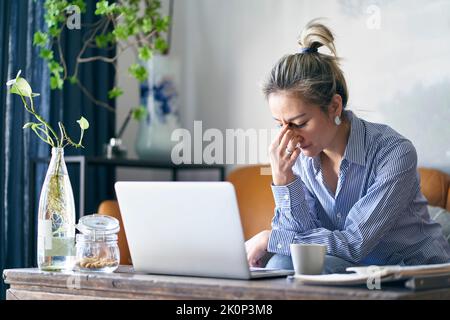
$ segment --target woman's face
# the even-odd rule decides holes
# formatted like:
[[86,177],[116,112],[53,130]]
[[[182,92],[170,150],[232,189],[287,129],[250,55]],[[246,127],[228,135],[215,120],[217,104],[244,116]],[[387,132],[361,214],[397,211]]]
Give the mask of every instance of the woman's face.
[[291,129],[294,134],[293,140],[297,138],[301,147],[301,151],[305,156],[314,157],[318,155],[331,144],[336,135],[338,126],[334,124],[335,113],[340,114],[335,108],[329,108],[329,115],[324,113],[319,106],[308,104],[298,97],[293,94],[282,92],[277,92],[269,95],[268,101],[270,110],[273,117],[279,126],[290,125]]

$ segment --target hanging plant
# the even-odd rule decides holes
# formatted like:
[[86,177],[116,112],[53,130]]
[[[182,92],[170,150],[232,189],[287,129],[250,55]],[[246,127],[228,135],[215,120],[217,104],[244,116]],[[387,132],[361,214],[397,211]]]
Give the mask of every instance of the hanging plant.
[[[170,19],[173,9],[173,0],[169,1],[169,15],[165,16],[161,14],[161,0],[120,0],[112,1],[102,0],[96,1],[94,14],[98,16],[99,20],[93,24],[88,25],[80,24],[81,28],[88,28],[82,47],[76,56],[73,69],[69,70],[67,66],[67,61],[62,49],[61,37],[64,30],[75,23],[80,22],[76,17],[87,11],[86,0],[45,0],[44,4],[45,12],[46,31],[41,30],[34,34],[33,45],[40,47],[40,57],[47,60],[50,73],[50,87],[54,90],[61,90],[67,82],[78,86],[88,99],[96,105],[103,107],[112,112],[116,111],[108,102],[96,99],[81,81],[79,75],[81,65],[97,61],[112,64],[117,71],[117,61],[122,53],[130,49],[135,53],[136,61],[128,67],[128,73],[140,82],[144,82],[148,77],[148,73],[145,67],[138,62],[148,61],[156,51],[163,54],[168,54],[171,34],[170,29],[171,24]],[[139,120],[146,116],[146,107],[140,106],[130,110],[127,119],[131,118]],[[115,56],[99,55],[87,55],[87,50],[91,48],[103,49],[105,53],[115,51]],[[108,99],[115,99],[123,94],[123,89],[115,85],[108,93]],[[124,124],[119,131],[120,135],[128,122],[126,119]]]

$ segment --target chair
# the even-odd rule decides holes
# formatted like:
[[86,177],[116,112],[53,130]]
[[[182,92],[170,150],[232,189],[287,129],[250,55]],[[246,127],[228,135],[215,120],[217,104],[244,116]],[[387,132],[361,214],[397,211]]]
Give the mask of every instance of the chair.
[[119,220],[120,226],[120,230],[118,234],[118,244],[120,252],[120,265],[132,265],[131,257],[122,220],[117,200],[106,200],[100,203],[97,213],[111,216]]
[[260,174],[268,165],[252,165],[238,168],[234,170],[228,175],[227,180],[233,184],[235,189],[242,223],[244,232],[244,238],[247,240],[261,231],[271,228],[271,220],[274,214],[275,205],[271,189],[272,176],[269,174]]
[[450,176],[446,174],[441,171],[435,169],[425,168],[419,168],[419,172],[421,181],[421,188],[422,192],[427,199],[430,205],[441,207],[450,212]]
[[[267,165],[253,165],[235,169],[228,175],[227,180],[233,184],[235,188],[244,232],[244,236],[246,240],[261,231],[266,229],[270,229],[271,220],[274,213],[274,202],[270,186],[272,180],[270,175],[261,174],[261,169],[267,167]],[[421,180],[421,190],[431,205],[438,206],[450,211],[450,176],[436,169],[423,168],[419,168],[419,172]],[[119,208],[116,200],[106,200],[101,203],[98,210],[98,213],[110,215],[118,219],[122,227],[118,236],[119,246],[121,253],[121,264],[131,264],[131,259],[123,226]]]

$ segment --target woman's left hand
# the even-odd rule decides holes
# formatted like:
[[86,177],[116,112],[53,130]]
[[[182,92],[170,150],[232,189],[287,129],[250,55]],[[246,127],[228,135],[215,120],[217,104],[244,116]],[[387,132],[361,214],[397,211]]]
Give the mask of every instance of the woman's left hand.
[[263,267],[261,261],[267,252],[267,247],[271,231],[272,230],[264,230],[254,236],[245,243],[247,254],[247,259],[250,267]]

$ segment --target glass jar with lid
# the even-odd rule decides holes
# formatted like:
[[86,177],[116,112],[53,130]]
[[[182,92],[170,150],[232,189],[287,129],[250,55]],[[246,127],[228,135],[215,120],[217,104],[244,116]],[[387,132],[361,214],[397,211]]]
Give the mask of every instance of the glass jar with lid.
[[112,272],[117,269],[120,259],[120,254],[117,241],[118,237],[117,234],[120,230],[119,221],[115,218],[110,216],[98,214],[93,214],[82,217],[76,227],[81,233],[76,235],[76,270],[81,271]]

